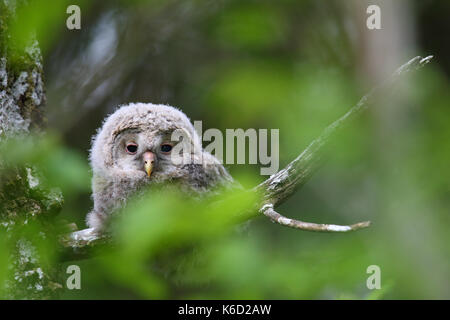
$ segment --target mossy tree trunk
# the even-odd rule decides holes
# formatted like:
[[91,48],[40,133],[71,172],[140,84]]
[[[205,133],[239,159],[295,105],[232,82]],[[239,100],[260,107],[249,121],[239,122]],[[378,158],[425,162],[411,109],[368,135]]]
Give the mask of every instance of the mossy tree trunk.
[[[46,190],[39,185],[39,173],[31,166],[6,166],[0,154],[0,241],[6,242],[7,257],[9,257],[7,274],[5,283],[1,285],[0,297],[11,299],[35,299],[56,298],[61,285],[56,279],[56,269],[41,253],[38,243],[42,241],[48,241],[51,236],[49,219],[61,207],[62,201],[60,194]],[[16,10],[25,2],[0,0],[0,144],[11,138],[18,138],[30,135],[39,135],[45,123],[43,112],[45,97],[43,78],[42,59],[38,43],[34,36],[30,35],[26,42],[26,46],[19,47],[15,41],[11,41],[10,27],[16,16]],[[30,225],[39,226],[38,232],[29,232]]]

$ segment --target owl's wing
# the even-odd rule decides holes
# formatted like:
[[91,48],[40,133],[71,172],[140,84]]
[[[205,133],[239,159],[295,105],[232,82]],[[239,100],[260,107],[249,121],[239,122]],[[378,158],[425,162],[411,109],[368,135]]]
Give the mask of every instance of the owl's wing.
[[187,171],[188,183],[191,189],[196,192],[201,194],[206,193],[204,194],[218,193],[224,189],[235,188],[240,188],[239,184],[233,180],[231,176],[217,158],[205,151],[202,156],[203,156],[201,163],[186,164],[183,169]]

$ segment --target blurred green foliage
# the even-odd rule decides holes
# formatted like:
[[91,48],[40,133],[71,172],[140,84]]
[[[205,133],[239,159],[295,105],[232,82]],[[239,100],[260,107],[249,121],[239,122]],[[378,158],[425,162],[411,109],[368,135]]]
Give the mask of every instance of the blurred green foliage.
[[[394,96],[385,97],[341,135],[329,151],[329,162],[307,185],[278,209],[287,216],[313,222],[345,224],[369,219],[374,223],[369,229],[350,234],[322,234],[301,232],[274,224],[263,218],[255,219],[247,226],[241,224],[245,217],[232,215],[249,205],[253,199],[251,194],[227,194],[218,208],[186,199],[173,191],[153,190],[149,196],[133,201],[117,222],[117,245],[111,249],[103,249],[92,259],[70,262],[60,266],[62,278],[68,264],[81,266],[82,290],[65,290],[61,298],[184,298],[361,299],[450,298],[450,242],[450,174],[450,108],[448,56],[441,53],[433,63],[399,88]],[[35,4],[19,14],[23,18],[14,25],[14,41],[24,38],[31,27],[37,26],[40,43],[44,50],[47,73],[49,127],[59,134],[1,145],[1,160],[13,165],[33,166],[47,188],[61,189],[65,200],[60,217],[83,226],[85,215],[92,206],[89,196],[89,168],[86,160],[90,139],[106,114],[119,104],[137,100],[177,105],[194,120],[203,120],[205,128],[280,128],[280,165],[288,164],[326,126],[348,110],[372,84],[370,72],[360,66],[371,59],[364,49],[366,38],[353,18],[355,8],[337,1],[299,1],[117,1],[82,4],[82,30],[77,33],[65,30],[63,2],[53,7]],[[258,175],[259,167],[230,165],[230,173],[247,187],[266,179]],[[366,288],[367,267],[374,264],[381,267],[382,289],[372,291]],[[442,19],[442,14],[422,4],[411,9],[417,18],[430,12],[437,16],[418,25],[418,31]],[[9,248],[4,231],[0,236],[0,281],[6,276]],[[58,258],[51,244],[41,245],[37,237],[30,236],[50,262]],[[439,50],[444,42],[440,35],[427,29],[426,38]],[[106,38],[116,42],[104,53]],[[398,55],[407,60],[412,52],[406,49]],[[420,42],[418,52],[431,50]],[[38,226],[27,229],[32,236],[39,230]],[[108,38],[105,30],[113,30],[114,37]],[[384,36],[393,32],[385,27]]]
[[273,5],[271,6],[266,3],[256,7],[254,5],[243,3],[245,4],[239,4],[219,15],[217,23],[213,27],[212,36],[214,37],[225,46],[230,46],[242,49],[252,50],[253,49],[259,50],[272,47],[281,42],[286,33],[284,18],[283,14],[277,11],[277,7]]
[[32,0],[26,1],[18,0],[14,6],[14,14],[9,15],[5,24],[9,35],[6,41],[12,53],[11,58],[15,58],[15,53],[20,55],[35,37],[39,42],[39,47],[41,51],[46,52],[54,40],[58,35],[60,29],[54,27],[58,25],[65,25],[67,16],[66,9],[70,4],[76,4],[85,8],[89,8],[89,2],[81,0],[73,1],[62,0],[57,2],[48,0]]

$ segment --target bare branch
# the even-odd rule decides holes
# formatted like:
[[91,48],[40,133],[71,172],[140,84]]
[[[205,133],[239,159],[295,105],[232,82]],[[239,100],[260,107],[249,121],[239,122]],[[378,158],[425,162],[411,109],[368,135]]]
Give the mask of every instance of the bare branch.
[[313,141],[301,154],[284,168],[256,187],[256,190],[262,193],[267,203],[272,203],[275,207],[284,201],[298,188],[305,184],[318,168],[319,168],[323,161],[322,152],[332,136],[333,137],[340,131],[349,125],[353,119],[354,119],[371,105],[376,94],[385,88],[393,86],[394,83],[398,81],[401,76],[411,71],[417,70],[426,64],[431,61],[432,55],[425,58],[417,56],[402,66],[386,81],[379,86],[373,89],[367,94],[352,108],[348,112],[325,129],[320,136]]
[[[263,207],[267,205],[276,207],[288,198],[299,188],[304,185],[315,172],[323,164],[323,152],[329,141],[352,122],[355,118],[370,106],[373,102],[378,93],[382,92],[386,89],[391,89],[405,74],[419,69],[431,61],[432,56],[428,56],[424,58],[417,56],[406,63],[396,70],[390,78],[364,96],[360,101],[343,116],[325,129],[320,136],[313,141],[301,154],[284,168],[256,187],[255,190],[263,194],[263,202],[260,211],[271,218],[277,216],[273,220],[281,224],[291,226],[295,228],[304,229],[298,226],[306,224],[303,222],[295,223],[295,220],[291,220],[291,223],[287,224],[278,221],[287,221],[284,217],[272,210],[269,210],[270,215],[267,214],[268,210]],[[327,225],[318,225],[314,226],[310,225],[310,229],[320,229],[320,231],[334,231],[336,230],[327,229]],[[368,226],[368,223],[357,224],[359,228]]]

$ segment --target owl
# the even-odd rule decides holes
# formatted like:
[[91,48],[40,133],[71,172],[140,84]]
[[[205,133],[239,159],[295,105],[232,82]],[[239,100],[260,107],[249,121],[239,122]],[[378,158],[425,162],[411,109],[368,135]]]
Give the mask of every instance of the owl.
[[[90,162],[93,174],[92,183],[92,197],[94,204],[92,211],[87,216],[86,221],[89,227],[99,231],[105,230],[112,215],[125,205],[130,197],[154,185],[172,185],[189,195],[201,197],[234,184],[233,179],[222,165],[219,160],[202,148],[201,140],[188,117],[181,111],[171,106],[146,103],[133,103],[119,107],[113,114],[106,118],[102,126],[92,140],[92,147],[90,153]],[[173,136],[178,137],[178,141],[174,141]],[[148,196],[148,192],[142,194]]]

